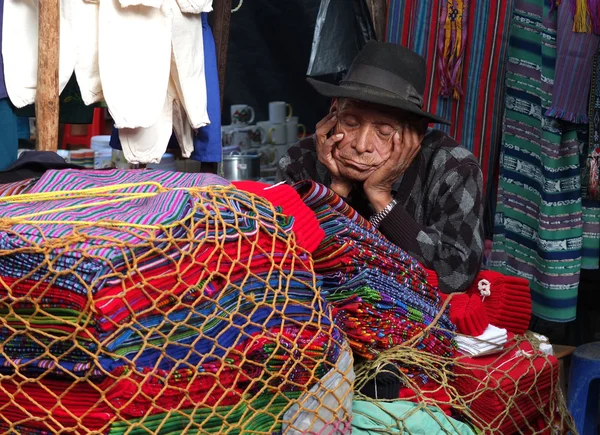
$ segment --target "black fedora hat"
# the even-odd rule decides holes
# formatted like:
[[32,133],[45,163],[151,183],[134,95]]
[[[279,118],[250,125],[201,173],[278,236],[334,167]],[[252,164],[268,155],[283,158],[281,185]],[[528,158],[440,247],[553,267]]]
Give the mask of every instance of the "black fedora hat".
[[322,95],[332,98],[347,98],[397,108],[424,117],[434,123],[450,125],[449,121],[423,110],[423,95],[426,83],[426,61],[416,53],[398,44],[369,41],[356,57],[344,78],[338,86],[310,78],[306,80]]

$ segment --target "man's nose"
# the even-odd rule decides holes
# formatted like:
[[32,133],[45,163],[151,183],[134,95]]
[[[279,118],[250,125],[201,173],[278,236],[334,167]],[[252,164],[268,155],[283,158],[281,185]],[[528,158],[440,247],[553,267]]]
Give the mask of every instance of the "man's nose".
[[373,152],[373,148],[371,139],[367,128],[361,128],[359,133],[355,140],[354,145],[356,152],[360,154]]

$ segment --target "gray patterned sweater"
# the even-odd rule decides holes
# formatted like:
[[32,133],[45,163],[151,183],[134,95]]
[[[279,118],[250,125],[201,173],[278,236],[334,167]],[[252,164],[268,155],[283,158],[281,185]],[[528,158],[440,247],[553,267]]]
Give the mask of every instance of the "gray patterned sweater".
[[[446,293],[466,290],[472,283],[480,268],[483,250],[483,236],[482,217],[483,209],[482,186],[482,174],[478,162],[472,154],[440,130],[429,130],[423,140],[421,152],[406,172],[393,186],[393,194],[398,204],[381,223],[379,229],[386,238],[412,255],[425,267],[434,271],[438,274],[440,290]],[[317,159],[315,139],[312,135],[292,147],[279,163],[277,178],[281,181],[296,182],[307,179],[329,186],[332,180],[325,167]],[[347,201],[352,206],[364,217],[369,218],[374,212],[360,185],[355,185]]]

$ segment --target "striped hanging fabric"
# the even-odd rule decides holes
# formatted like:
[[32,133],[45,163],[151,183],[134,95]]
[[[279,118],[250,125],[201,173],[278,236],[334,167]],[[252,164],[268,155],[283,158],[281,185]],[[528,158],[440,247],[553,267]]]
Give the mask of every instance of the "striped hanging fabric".
[[[600,0],[567,0],[569,4],[574,20],[573,31],[579,33],[587,33],[592,32],[596,34],[600,34]],[[552,0],[552,6],[553,8],[559,5],[564,0]]]
[[440,30],[444,27],[440,22],[442,8],[449,0],[389,0],[388,23],[386,41],[401,44],[422,55],[427,61],[427,83],[424,98],[425,109],[452,121],[452,126],[438,125],[434,127],[443,130],[468,149],[478,158],[482,168],[485,183],[490,191],[494,190],[494,171],[500,136],[504,103],[504,86],[510,23],[513,9],[513,0],[481,0],[468,2],[468,19],[463,27],[462,41],[466,43],[460,76],[461,82],[469,85],[462,88],[463,94],[459,99],[442,97],[438,45]]
[[465,55],[466,49],[468,22],[468,0],[444,0],[440,16],[438,44],[439,55],[438,66],[441,84],[441,95],[445,97],[452,97],[457,100],[463,93],[461,87],[461,80],[463,65],[463,60]]
[[589,141],[586,160],[582,166],[582,192],[587,199],[600,200],[600,50],[594,58],[593,71],[589,96]]

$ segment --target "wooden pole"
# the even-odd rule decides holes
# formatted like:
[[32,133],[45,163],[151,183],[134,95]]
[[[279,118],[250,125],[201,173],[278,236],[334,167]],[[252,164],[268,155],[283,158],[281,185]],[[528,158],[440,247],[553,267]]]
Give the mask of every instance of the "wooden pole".
[[38,73],[36,99],[37,145],[37,149],[43,151],[56,151],[58,146],[59,128],[59,38],[60,31],[59,10],[59,0],[39,0],[39,20]]
[[[232,4],[232,0],[213,0],[213,11],[210,15],[212,32],[214,36],[217,58],[221,103],[222,108],[223,102],[227,61],[230,27]],[[202,162],[201,167],[201,171],[217,174],[219,166],[217,163]],[[221,170],[221,176],[224,176]]]
[[230,27],[232,4],[232,0],[215,0],[213,4],[212,23],[212,28],[215,40],[218,66],[221,101],[222,106],[224,92],[228,47],[229,41]]

